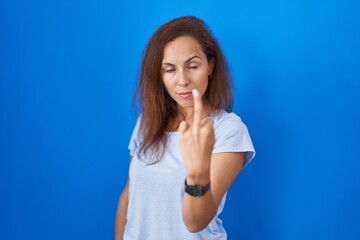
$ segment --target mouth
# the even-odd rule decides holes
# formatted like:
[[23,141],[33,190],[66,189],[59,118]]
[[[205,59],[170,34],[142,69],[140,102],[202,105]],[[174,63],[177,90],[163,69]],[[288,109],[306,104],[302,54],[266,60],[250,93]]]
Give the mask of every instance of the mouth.
[[177,93],[178,95],[179,96],[184,99],[188,99],[192,97],[192,92],[190,91],[185,91],[183,92]]

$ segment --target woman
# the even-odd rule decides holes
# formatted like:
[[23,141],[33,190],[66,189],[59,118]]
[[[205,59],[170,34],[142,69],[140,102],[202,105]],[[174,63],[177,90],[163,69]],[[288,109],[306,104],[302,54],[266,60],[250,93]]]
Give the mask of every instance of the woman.
[[195,17],[183,17],[172,20],[160,27],[149,40],[144,53],[137,88],[137,95],[140,99],[142,112],[138,119],[129,144],[131,159],[128,181],[120,197],[115,224],[115,239],[161,240],[226,239],[226,233],[218,216],[224,207],[226,193],[240,171],[253,157],[255,153],[247,128],[238,116],[230,111],[232,104],[230,80],[225,59],[216,41],[207,28],[203,21]]

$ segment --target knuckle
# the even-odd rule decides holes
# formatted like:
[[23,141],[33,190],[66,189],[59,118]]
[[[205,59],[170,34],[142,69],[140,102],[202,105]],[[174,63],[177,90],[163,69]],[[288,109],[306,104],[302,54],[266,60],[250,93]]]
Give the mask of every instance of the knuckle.
[[210,126],[204,128],[204,133],[208,136],[212,136],[214,132],[213,128]]

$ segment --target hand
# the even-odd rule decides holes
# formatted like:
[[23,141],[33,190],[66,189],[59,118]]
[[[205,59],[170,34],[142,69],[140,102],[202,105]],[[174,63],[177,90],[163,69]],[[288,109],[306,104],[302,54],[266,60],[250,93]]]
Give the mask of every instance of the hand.
[[187,178],[188,184],[195,184],[204,185],[210,182],[210,160],[215,139],[214,133],[213,122],[212,118],[203,118],[204,113],[203,110],[203,105],[201,97],[198,90],[192,90],[193,95],[194,107],[192,121],[188,122],[184,121],[181,122],[179,127],[180,145],[183,158],[184,159],[187,172]]

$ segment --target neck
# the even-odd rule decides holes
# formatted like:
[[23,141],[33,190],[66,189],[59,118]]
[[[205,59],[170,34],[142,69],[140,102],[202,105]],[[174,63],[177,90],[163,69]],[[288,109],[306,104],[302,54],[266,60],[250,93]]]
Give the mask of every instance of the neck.
[[[189,123],[191,123],[193,119],[193,108],[189,108],[185,110],[183,109],[179,109],[179,111],[178,115],[171,120],[170,120],[168,128],[168,131],[177,131],[181,121],[185,120],[186,121]],[[202,118],[205,118],[210,116],[214,111],[209,107],[204,107],[203,115]]]

